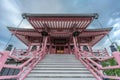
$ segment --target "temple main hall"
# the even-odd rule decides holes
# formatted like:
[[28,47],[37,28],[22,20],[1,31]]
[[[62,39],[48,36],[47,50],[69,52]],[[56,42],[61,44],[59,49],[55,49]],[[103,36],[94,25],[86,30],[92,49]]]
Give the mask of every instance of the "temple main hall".
[[[97,19],[98,15],[96,14],[76,14],[78,15],[72,14],[23,14],[23,18],[27,19],[29,23],[33,26],[33,29],[29,29],[19,28],[8,27],[9,30],[20,40],[25,44],[28,46],[33,46],[33,48],[35,48],[39,50],[40,46],[41,44],[42,46],[43,39],[43,35],[48,36],[47,42],[46,46],[49,54],[72,54],[72,51],[74,47],[73,40],[73,36],[77,36],[77,40],[78,42],[77,46],[82,50],[92,51],[92,46],[93,46],[99,41],[107,34],[110,32],[111,28],[95,29],[87,29],[87,27],[91,24],[94,19]],[[33,44],[37,44],[36,46]],[[37,46],[38,44],[38,48]],[[31,48],[32,50],[32,47]]]
[[[110,56],[106,48],[102,50],[94,50],[92,47],[96,44],[102,39],[109,34],[109,32],[113,29],[111,28],[99,28],[99,26],[95,29],[93,29],[89,28],[91,23],[92,23],[99,18],[97,13],[89,14],[37,14],[25,13],[23,14],[22,15],[22,20],[18,27],[8,27],[9,31],[11,32],[12,36],[15,36],[22,42],[27,46],[27,49],[17,49],[17,47],[14,47],[10,45],[9,44],[5,51],[1,52],[0,53],[0,80],[120,80],[119,73],[117,76],[113,73],[109,74],[108,72],[114,72],[114,69],[115,70],[119,71],[120,67],[120,53],[116,51],[111,54]],[[29,23],[33,28],[19,28],[19,27],[23,20],[27,20]],[[114,61],[114,65],[109,64],[110,61]]]

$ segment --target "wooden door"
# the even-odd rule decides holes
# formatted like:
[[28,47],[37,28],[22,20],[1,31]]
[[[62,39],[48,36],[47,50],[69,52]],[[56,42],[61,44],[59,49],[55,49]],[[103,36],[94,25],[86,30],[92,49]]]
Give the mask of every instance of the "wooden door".
[[56,46],[56,54],[64,54],[64,46]]

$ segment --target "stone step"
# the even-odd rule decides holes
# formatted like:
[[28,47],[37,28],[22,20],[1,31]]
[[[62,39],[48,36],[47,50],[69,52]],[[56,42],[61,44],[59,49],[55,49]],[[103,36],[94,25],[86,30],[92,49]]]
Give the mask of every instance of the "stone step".
[[83,74],[81,75],[86,74],[90,74],[90,72],[32,72],[29,74],[40,74],[38,75],[43,74],[47,74],[45,75],[54,74],[72,74],[70,75],[75,74]]
[[45,58],[56,58],[54,59],[59,58],[75,58],[75,56],[45,56]]
[[32,70],[87,70],[85,67],[81,68],[56,68],[58,67],[54,68],[43,68],[45,67],[41,68],[37,67]]
[[60,70],[55,70],[51,71],[53,70],[47,70],[49,71],[45,70],[47,71],[43,70],[45,71],[39,70],[33,70],[30,72],[35,72],[46,73],[46,72],[49,73],[53,72],[51,73],[57,72],[61,73],[59,72],[63,73],[62,72],[67,73],[71,72],[69,73],[80,73],[78,72],[82,73],[80,72],[86,73],[90,73],[90,72],[86,70],[80,71],[82,70],[77,71],[79,70],[76,71],[72,70],[67,71],[63,70],[64,71]]
[[80,61],[76,59],[74,55],[58,54],[48,54],[50,55],[46,55],[44,59],[36,65],[36,66],[27,77],[25,80],[79,80],[77,79],[82,80],[97,80],[94,77],[88,70]]
[[56,65],[50,65],[52,64],[48,65],[42,65],[38,64],[40,65],[36,65],[36,67],[86,67],[83,65],[64,65],[60,64]]
[[61,63],[59,62],[63,63],[65,62],[68,63],[77,63],[75,62],[80,63],[80,61],[73,61],[65,60],[67,61],[63,60],[59,61],[60,60],[44,60],[40,62],[45,62],[43,63],[48,62],[55,62],[59,63],[57,62]]
[[40,65],[36,66],[36,68],[83,68],[84,66],[83,65],[79,66],[38,66]]
[[30,74],[92,74],[88,71],[39,71],[33,70],[33,72],[32,70]]
[[87,69],[84,67],[36,67],[33,69]]
[[29,78],[24,79],[27,80],[97,80],[94,78],[39,78],[35,77],[31,77]]
[[53,62],[49,63],[51,62],[47,63],[43,63],[41,62],[36,65],[83,65],[83,64],[79,62],[80,63],[55,63]]
[[[78,60],[74,58],[48,58],[46,57],[46,58],[44,58],[43,60]],[[46,58],[47,58],[47,59]]]
[[66,78],[94,78],[92,74],[70,74],[72,73],[64,74],[58,74],[60,73],[51,74],[53,73],[49,74],[32,74],[32,73],[28,75],[28,79],[29,77],[33,77],[46,78],[63,78],[61,77]]
[[56,61],[54,60],[61,61],[78,61],[80,60],[68,59],[58,58],[60,59],[44,59],[41,61]]
[[41,61],[37,64],[46,63],[56,63],[54,64],[59,63],[65,63],[65,64],[69,63],[73,64],[72,63],[78,64],[76,63],[81,64],[83,64],[79,61],[73,62],[68,61],[70,62],[64,62],[66,61],[62,62],[64,61],[60,62],[62,61],[57,62],[53,61],[54,62],[50,61]]
[[45,56],[76,56],[73,54],[48,54]]

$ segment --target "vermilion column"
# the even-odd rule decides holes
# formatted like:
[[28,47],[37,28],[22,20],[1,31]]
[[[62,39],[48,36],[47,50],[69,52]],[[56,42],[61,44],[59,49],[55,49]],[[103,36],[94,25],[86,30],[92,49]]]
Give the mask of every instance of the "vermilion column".
[[2,53],[0,51],[0,72],[4,66],[5,63],[8,57],[9,53],[9,52],[6,51]]
[[46,36],[44,37],[43,38],[43,44],[42,49],[45,51],[46,50],[46,46],[48,37]]
[[78,49],[77,44],[76,37],[73,37],[73,40],[75,53],[76,54]]

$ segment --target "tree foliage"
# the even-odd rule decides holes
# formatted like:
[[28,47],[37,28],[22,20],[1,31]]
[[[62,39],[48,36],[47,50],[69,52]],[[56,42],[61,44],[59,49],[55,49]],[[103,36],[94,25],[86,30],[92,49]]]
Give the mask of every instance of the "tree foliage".
[[[112,76],[120,76],[120,69],[106,69],[108,70],[104,70],[103,72],[105,75]],[[116,59],[112,59],[102,62],[101,63],[103,67],[112,66],[118,65],[116,61],[114,60]]]
[[118,50],[120,51],[120,46],[118,46]]

